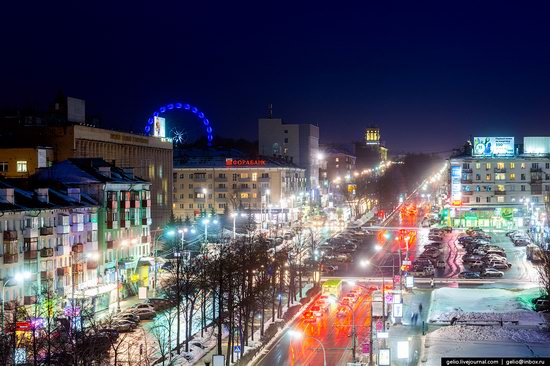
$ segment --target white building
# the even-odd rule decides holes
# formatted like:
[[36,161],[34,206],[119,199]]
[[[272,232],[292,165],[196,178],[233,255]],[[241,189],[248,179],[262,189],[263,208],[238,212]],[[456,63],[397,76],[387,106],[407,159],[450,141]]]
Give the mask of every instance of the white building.
[[319,186],[319,163],[318,159],[319,149],[319,127],[311,124],[286,124],[279,118],[260,118],[258,122],[259,124],[259,154],[263,156],[274,157],[287,158],[293,163],[300,167],[305,169],[306,179],[308,189],[317,189]]
[[472,154],[454,157],[450,159],[451,171],[451,204],[453,208],[450,217],[455,226],[478,226],[511,227],[528,225],[532,219],[542,213],[544,205],[550,194],[550,137],[524,138],[523,151],[532,153],[521,153],[520,149],[514,146],[513,137],[509,138],[475,138]]

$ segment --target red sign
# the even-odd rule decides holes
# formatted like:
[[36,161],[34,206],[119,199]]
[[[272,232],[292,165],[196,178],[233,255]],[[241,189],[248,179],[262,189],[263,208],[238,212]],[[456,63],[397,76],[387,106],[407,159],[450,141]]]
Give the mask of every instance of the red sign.
[[244,159],[240,159],[226,158],[226,166],[265,166],[266,162],[266,160],[253,160],[255,159],[250,160]]
[[19,331],[30,331],[31,327],[30,322],[16,322],[16,330]]
[[362,352],[365,353],[370,353],[370,343],[363,343],[362,346]]

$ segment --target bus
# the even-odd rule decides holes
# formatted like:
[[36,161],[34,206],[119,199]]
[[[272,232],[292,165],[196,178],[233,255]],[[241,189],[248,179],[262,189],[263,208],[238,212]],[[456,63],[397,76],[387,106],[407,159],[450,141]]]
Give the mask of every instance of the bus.
[[333,279],[325,281],[322,285],[322,290],[321,294],[324,295],[331,295],[338,299],[340,298],[342,291],[342,289],[343,281],[338,279]]

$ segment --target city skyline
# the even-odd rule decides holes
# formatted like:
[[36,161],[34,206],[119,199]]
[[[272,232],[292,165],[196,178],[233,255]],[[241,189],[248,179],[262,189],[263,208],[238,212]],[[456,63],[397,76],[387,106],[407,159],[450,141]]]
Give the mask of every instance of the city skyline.
[[[126,9],[115,5],[109,9],[88,9],[81,5],[57,9],[38,6],[24,10],[31,26],[17,27],[17,16],[7,20],[1,27],[20,30],[4,44],[13,54],[29,56],[5,58],[0,62],[3,71],[0,107],[47,106],[60,88],[68,95],[86,99],[89,112],[100,117],[104,128],[123,129],[141,133],[149,115],[161,105],[180,100],[196,105],[208,115],[218,136],[254,139],[257,134],[257,119],[268,115],[267,105],[273,103],[273,115],[289,123],[312,123],[319,126],[321,143],[360,140],[363,129],[370,125],[378,125],[391,152],[441,152],[459,146],[471,135],[516,136],[550,134],[548,99],[549,41],[545,37],[544,6],[521,9],[502,6],[496,9],[488,4],[456,8],[443,4],[388,9],[379,4],[360,7],[312,8],[302,5],[293,8],[260,6],[243,8],[192,4],[184,9],[182,4],[164,10],[135,5],[130,18]],[[12,13],[20,13],[19,5],[10,3]]]

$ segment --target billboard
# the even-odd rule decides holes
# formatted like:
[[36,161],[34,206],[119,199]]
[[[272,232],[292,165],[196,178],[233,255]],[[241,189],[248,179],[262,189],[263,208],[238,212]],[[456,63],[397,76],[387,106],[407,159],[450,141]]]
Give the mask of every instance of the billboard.
[[451,168],[451,201],[460,201],[462,196],[461,189],[462,191],[461,183],[462,169],[460,165],[452,165]]
[[165,118],[157,116],[154,117],[153,130],[153,136],[158,137],[166,137],[165,124]]
[[472,156],[484,157],[499,156],[514,156],[514,137],[474,137]]

